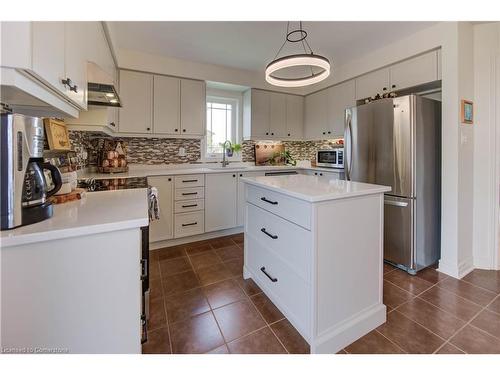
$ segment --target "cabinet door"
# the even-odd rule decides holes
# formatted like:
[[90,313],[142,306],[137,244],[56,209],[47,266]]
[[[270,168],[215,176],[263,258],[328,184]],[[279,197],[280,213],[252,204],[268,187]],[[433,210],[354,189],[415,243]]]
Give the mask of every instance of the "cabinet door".
[[305,101],[305,110],[304,133],[304,138],[308,140],[325,138],[326,130],[328,128],[327,117],[327,90],[323,90],[306,96]]
[[438,76],[437,51],[433,51],[394,65],[390,67],[391,86],[391,90],[397,90],[411,87],[437,80]]
[[363,99],[374,96],[378,93],[382,95],[385,91],[389,90],[389,84],[390,80],[389,73],[389,68],[384,68],[364,75],[355,79],[356,85],[356,99]]
[[205,181],[205,231],[208,232],[236,227],[237,205],[237,175],[235,171],[234,173],[226,173],[206,174]]
[[200,81],[188,80],[181,79],[180,111],[181,133],[188,135],[205,135],[206,108],[206,101],[205,82]]
[[159,134],[172,134],[176,135],[180,134],[180,79],[172,77],[160,76],[154,75],[154,111],[153,113],[154,133]]
[[149,74],[122,70],[120,72],[120,95],[123,107],[119,111],[119,133],[152,133],[152,114],[153,76]]
[[292,95],[287,95],[286,100],[286,139],[300,140],[303,136],[304,112],[304,98],[300,96]]
[[245,205],[246,201],[245,196],[245,184],[240,179],[246,177],[251,177],[264,176],[266,172],[242,172],[238,173],[238,178],[237,201],[237,226],[244,226],[245,210]]
[[148,184],[158,189],[158,195],[160,211],[160,219],[150,222],[150,242],[166,240],[173,238],[173,177],[159,176],[157,177],[148,177]]
[[33,70],[36,75],[58,91],[62,93],[66,93],[66,87],[62,84],[62,80],[65,79],[65,26],[64,22],[33,22],[32,41],[32,66]]
[[65,22],[65,72],[66,78],[71,80],[71,84],[72,88],[67,87],[66,94],[73,102],[83,109],[87,109],[87,63],[90,52],[94,47],[95,41],[90,39],[93,30],[100,25],[96,22]]
[[283,138],[286,134],[286,94],[278,93],[270,93],[270,114],[269,135],[273,137],[278,137]]
[[265,91],[259,90],[251,90],[251,137],[264,137],[269,136],[270,126],[269,119],[270,121],[270,93]]
[[355,80],[351,80],[332,87],[328,89],[328,121],[329,125],[328,134],[334,137],[344,137],[344,127],[345,109],[356,105],[355,92]]

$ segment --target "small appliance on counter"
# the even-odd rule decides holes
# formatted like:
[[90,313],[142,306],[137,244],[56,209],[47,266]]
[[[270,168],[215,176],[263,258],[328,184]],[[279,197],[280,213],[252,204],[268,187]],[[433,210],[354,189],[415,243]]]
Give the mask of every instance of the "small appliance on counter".
[[128,167],[126,159],[126,154],[124,150],[121,141],[105,140],[102,148],[99,154],[98,161],[98,171],[101,173],[123,173],[128,171]]
[[341,146],[337,147],[326,149],[318,149],[316,157],[316,167],[334,168],[339,169],[344,169],[344,148]]
[[[45,162],[43,158],[44,138],[43,122],[41,118],[30,117],[17,114],[1,113],[0,141],[1,149],[0,173],[1,177],[0,201],[1,211],[1,230],[13,228],[38,222],[50,218],[53,213],[52,205],[48,198],[56,193],[61,187],[62,183],[61,174],[57,167]],[[52,186],[49,190],[45,170],[51,181]]]

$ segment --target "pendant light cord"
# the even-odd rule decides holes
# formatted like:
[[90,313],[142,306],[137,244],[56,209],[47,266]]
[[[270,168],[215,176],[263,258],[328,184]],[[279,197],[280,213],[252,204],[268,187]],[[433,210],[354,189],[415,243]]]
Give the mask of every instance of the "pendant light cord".
[[[307,40],[307,36],[300,40],[300,43],[301,41],[303,47],[306,54],[314,54],[312,49],[309,44]],[[273,60],[271,61],[275,61],[279,55],[285,45],[288,41],[289,41],[286,36],[285,39],[283,43],[276,54]],[[287,37],[289,34],[289,27],[290,23],[288,20],[287,24],[287,28],[286,35]],[[298,30],[302,31],[302,21],[299,21],[299,28]],[[290,43],[295,43],[299,41],[297,41],[290,41]],[[309,52],[307,51],[306,46],[306,44],[309,49]],[[311,71],[312,73],[312,69],[311,67]]]

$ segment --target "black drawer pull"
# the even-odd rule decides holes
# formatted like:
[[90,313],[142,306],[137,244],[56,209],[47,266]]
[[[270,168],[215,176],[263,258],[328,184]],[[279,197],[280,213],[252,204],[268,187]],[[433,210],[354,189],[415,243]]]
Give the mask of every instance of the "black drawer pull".
[[199,193],[195,192],[191,192],[189,193],[182,193],[183,196],[188,195],[196,195]]
[[199,181],[196,179],[193,179],[189,180],[182,180],[183,183],[195,182]]
[[261,200],[268,203],[273,205],[277,205],[278,203],[277,201],[273,201],[266,199],[268,198],[262,197],[261,196]]
[[267,232],[265,228],[261,228],[261,232],[265,234],[273,239],[278,239],[278,236],[276,235],[270,234],[272,233]]
[[191,204],[189,205],[182,205],[182,208],[185,208],[196,207],[199,205],[195,204]]
[[191,222],[193,223],[182,224],[183,227],[192,226],[193,225],[197,225],[197,222]]
[[260,269],[272,282],[276,282],[279,280],[276,278],[274,278],[267,273],[265,269],[265,267],[261,267]]

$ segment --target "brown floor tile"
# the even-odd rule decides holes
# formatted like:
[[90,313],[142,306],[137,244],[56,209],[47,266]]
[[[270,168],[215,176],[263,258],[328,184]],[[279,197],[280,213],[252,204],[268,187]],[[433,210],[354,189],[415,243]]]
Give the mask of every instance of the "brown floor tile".
[[159,261],[161,274],[162,278],[184,272],[192,270],[192,268],[187,257],[178,257],[180,258],[168,259]]
[[150,300],[150,314],[148,324],[148,330],[153,330],[158,328],[165,327],[167,323],[166,318],[164,302],[163,298],[157,298],[159,299]]
[[227,236],[225,237],[221,237],[210,240],[210,245],[211,245],[213,249],[217,249],[229,246],[235,245],[235,243],[231,238],[231,236]]
[[161,279],[154,279],[149,281],[150,291],[150,301],[154,300],[158,298],[163,298],[163,293]]
[[448,312],[462,320],[468,321],[481,310],[481,307],[450,292],[435,285],[434,287],[422,294],[420,297],[426,301]]
[[436,352],[436,354],[464,354],[464,352],[455,346],[449,343],[446,343],[445,345]]
[[287,352],[274,335],[269,328],[266,327],[256,332],[232,342],[228,343],[228,348],[232,354],[286,354]]
[[229,352],[227,347],[225,344],[221,346],[206,353],[207,354],[229,354]]
[[198,254],[192,255],[190,256],[191,264],[192,262],[194,270],[200,270],[198,269],[220,263],[222,262],[219,256],[212,250],[208,251],[206,251]]
[[151,262],[160,260],[159,259],[159,250],[150,250],[149,254],[149,258]]
[[166,305],[169,324],[209,311],[210,307],[201,289],[197,288],[184,292],[171,295],[166,297]]
[[150,280],[155,279],[157,279],[161,278],[159,263],[159,261],[157,260],[151,260],[150,258],[149,271],[149,276]]
[[170,325],[170,329],[172,345],[172,352],[175,354],[200,353],[205,353],[224,344],[223,338],[212,313],[210,311]]
[[246,295],[238,285],[235,280],[231,279],[223,281],[209,285],[203,288],[205,294],[212,309],[216,309],[217,308],[246,298]]
[[213,283],[231,278],[232,276],[230,272],[226,266],[222,263],[216,264],[199,269],[196,271],[198,276],[200,280],[201,285],[205,286]]
[[375,330],[373,330],[353,343],[344,349],[346,352],[352,354],[394,354],[403,353],[403,351],[393,343],[385,337]]
[[193,271],[189,271],[182,273],[178,274],[166,277],[167,278],[162,279],[163,288],[165,296],[176,293],[178,293],[199,287],[200,285],[198,279]]
[[249,333],[265,326],[265,323],[256,309],[249,300],[243,300],[217,309],[213,311],[218,323],[225,338],[226,342],[232,341]]
[[243,264],[244,266],[243,258],[236,258],[238,259],[234,259],[224,262],[225,267],[226,266],[230,273],[232,277],[243,276]]
[[399,270],[394,271],[389,273],[384,277],[385,280],[390,282],[407,291],[416,296],[432,286],[432,284],[424,280],[411,275],[403,271]]
[[336,353],[334,354],[349,354],[343,349],[342,349]]
[[500,339],[500,315],[493,312],[487,311],[489,310],[484,310],[470,323],[471,325],[481,329]]
[[269,324],[271,324],[280,320],[284,319],[284,315],[281,312],[273,303],[264,293],[260,293],[250,297],[250,298],[253,303],[261,314],[266,322]]
[[240,287],[241,287],[248,296],[251,296],[262,292],[262,291],[259,287],[251,278],[245,279],[242,278],[244,277],[240,277],[235,279]]
[[291,354],[310,354],[310,346],[300,334],[292,325],[286,318],[269,326],[285,347],[287,351]]
[[434,333],[443,338],[447,339],[451,336],[466,324],[466,322],[457,318],[454,316],[432,305],[417,297],[401,306],[396,310],[400,313],[422,325]]
[[500,314],[500,296],[499,296],[488,306],[488,310],[495,312],[499,314]]
[[177,258],[179,257],[186,256],[186,253],[184,249],[184,245],[178,245],[180,246],[176,246],[164,248],[157,250],[158,252],[158,258],[161,262],[161,260]]
[[496,296],[494,293],[457,279],[450,277],[445,280],[439,283],[438,286],[444,289],[454,293],[466,299],[482,306],[485,306],[493,300]]
[[406,291],[401,289],[393,284],[384,281],[383,288],[383,302],[388,308],[393,309],[413,298],[413,295]]
[[418,272],[416,276],[432,284],[435,284],[449,277],[445,274],[437,271],[436,269],[429,267]]
[[191,256],[192,255],[198,254],[207,251],[212,250],[212,248],[210,245],[210,240],[202,240],[204,241],[200,241],[189,243],[185,245],[186,253]]
[[392,271],[396,270],[397,268],[389,264],[385,263],[383,263],[383,273],[385,274]]
[[146,343],[142,345],[142,354],[171,354],[171,350],[169,336],[167,328],[162,328],[148,332],[148,339]]
[[430,354],[434,352],[445,341],[440,338],[406,317],[395,310],[387,315],[387,322],[377,328],[377,331],[396,344],[405,351],[411,354],[425,353]]
[[240,234],[236,234],[231,237],[233,241],[237,244],[243,244],[244,240],[244,233],[238,233]]
[[463,280],[492,291],[496,293],[500,293],[500,271],[496,270],[483,270],[478,269],[474,270],[463,278],[461,279]]
[[500,340],[493,337],[485,333],[474,327],[468,325],[456,335],[450,341],[451,343],[467,353],[472,354],[500,354]]
[[243,249],[236,245],[231,245],[231,246],[220,248],[215,250],[216,252],[222,260],[224,262],[234,259],[243,258],[244,254],[243,253]]

